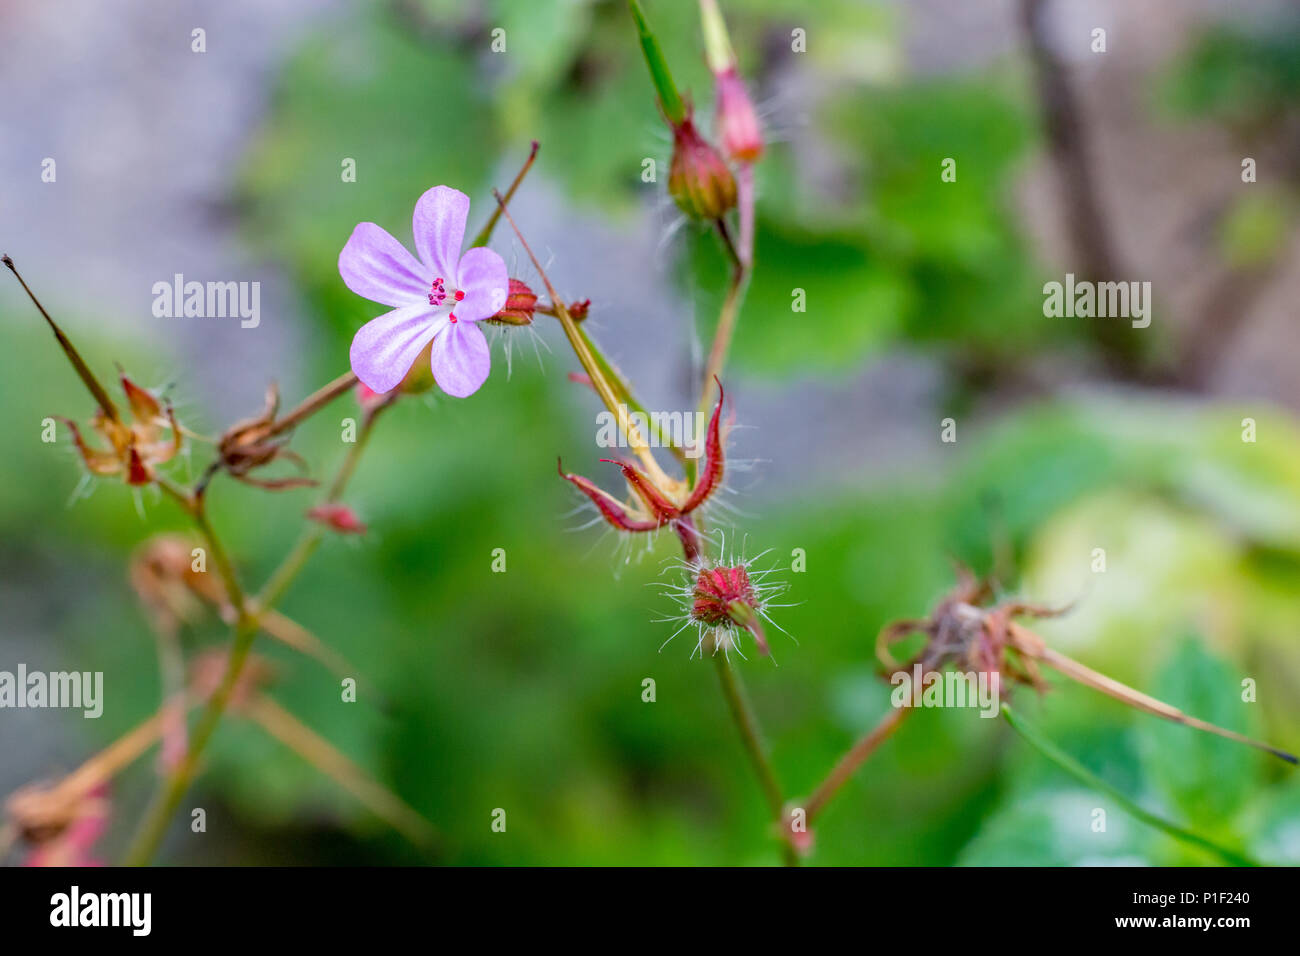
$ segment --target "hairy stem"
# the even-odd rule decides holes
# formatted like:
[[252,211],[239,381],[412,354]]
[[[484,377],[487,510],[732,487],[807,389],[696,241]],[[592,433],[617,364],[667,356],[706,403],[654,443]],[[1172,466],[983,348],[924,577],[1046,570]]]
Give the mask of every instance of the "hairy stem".
[[50,327],[65,354],[84,384],[106,416],[113,421],[120,421],[119,413],[115,404],[78,352],[29,287],[8,255],[4,255],[0,260],[14,275],[29,298]]
[[540,146],[539,142],[534,140],[531,145],[530,154],[505,194],[503,204],[495,208],[488,221],[476,236],[470,247],[479,247],[484,246],[489,242],[501,215],[503,205],[509,203],[534,162]]
[[512,227],[544,283],[559,321],[571,346],[606,408],[614,415],[621,431],[626,436],[628,444],[638,456],[655,484],[662,489],[673,488],[676,483],[665,474],[653,456],[645,438],[636,424],[631,420],[627,405],[620,401],[592,351],[590,343],[569,314],[562,298],[557,292],[513,219],[500,192],[493,191],[500,209]]
[[[740,734],[746,751],[756,772],[772,817],[778,829],[783,828],[784,800],[779,782],[764,745],[757,716],[749,702],[739,675],[734,670],[725,654],[718,654],[715,649],[712,655],[718,675],[720,687],[729,711]],[[798,860],[791,845],[784,838],[781,842],[783,862],[788,866],[798,866]]]
[[335,398],[352,389],[359,382],[355,372],[348,371],[312,394],[286,415],[277,419],[267,433],[267,437],[273,437],[293,428],[307,418],[324,407]]
[[696,411],[706,415],[716,399],[716,379],[720,379],[724,368],[743,296],[748,271],[733,243],[724,220],[717,220],[716,228],[732,263],[732,271],[703,374],[700,400]]

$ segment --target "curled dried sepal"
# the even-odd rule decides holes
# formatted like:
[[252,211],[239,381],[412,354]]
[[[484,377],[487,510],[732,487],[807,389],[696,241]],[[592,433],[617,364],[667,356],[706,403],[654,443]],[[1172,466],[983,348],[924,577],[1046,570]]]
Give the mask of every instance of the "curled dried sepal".
[[195,544],[184,537],[173,535],[159,535],[148,540],[135,551],[129,563],[129,579],[132,587],[158,630],[170,633],[183,624],[197,621],[201,615],[201,600],[216,605],[225,604],[226,597],[219,575],[195,571]]
[[725,447],[721,432],[721,414],[725,395],[719,382],[719,398],[711,417],[705,438],[705,459],[694,486],[683,497],[682,492],[660,486],[630,462],[610,459],[600,459],[618,465],[635,496],[635,503],[628,504],[602,490],[586,478],[560,471],[561,476],[575,485],[592,501],[609,524],[622,531],[652,531],[668,525],[673,526],[681,537],[688,560],[694,558],[698,550],[698,532],[689,517],[707,503],[720,488],[725,464]]
[[620,468],[629,485],[649,510],[659,521],[661,525],[682,516],[682,512],[661,492],[630,462],[612,459],[599,459],[603,463],[614,463]]
[[107,449],[96,448],[88,443],[78,425],[70,419],[60,418],[68,427],[78,454],[91,474],[102,477],[121,474],[126,483],[135,486],[150,484],[156,477],[156,467],[169,461],[181,450],[182,433],[170,404],[164,404],[150,392],[134,384],[125,374],[121,374],[120,380],[131,413],[129,422],[123,416],[111,417],[101,406],[92,417],[89,427],[108,445]]
[[[928,619],[896,621],[882,629],[877,640],[877,655],[890,674],[908,673],[918,666],[924,676],[951,663],[962,669],[998,674],[1043,691],[1049,688],[1038,666],[1045,665],[1075,681],[1155,716],[1260,749],[1295,765],[1298,760],[1293,754],[1186,714],[1176,708],[1098,672],[1050,648],[1040,636],[1011,619],[1018,617],[1052,617],[1067,611],[1014,601],[988,608],[982,605],[991,597],[991,588],[960,567],[958,586],[938,603]],[[890,646],[917,632],[928,637],[924,646],[913,660],[899,665],[888,652]]]
[[714,380],[718,387],[719,397],[714,409],[707,429],[705,441],[705,462],[697,477],[696,483],[682,509],[684,513],[690,513],[707,501],[719,489],[723,477],[725,461],[725,451],[721,435],[721,415],[725,394],[720,381],[715,375]]
[[630,516],[624,504],[585,478],[564,472],[561,459],[557,458],[557,469],[562,478],[570,482],[592,501],[606,521],[620,530],[632,532],[654,530],[662,525],[657,519],[634,518]]
[[287,448],[287,438],[277,438],[276,417],[279,406],[278,388],[273,384],[268,386],[264,409],[258,415],[234,424],[223,434],[218,444],[218,453],[221,467],[234,478],[248,484],[270,490],[278,490],[316,485],[315,480],[302,476],[294,476],[272,479],[253,477],[250,473],[280,459],[288,460],[301,470],[306,467],[301,457]]

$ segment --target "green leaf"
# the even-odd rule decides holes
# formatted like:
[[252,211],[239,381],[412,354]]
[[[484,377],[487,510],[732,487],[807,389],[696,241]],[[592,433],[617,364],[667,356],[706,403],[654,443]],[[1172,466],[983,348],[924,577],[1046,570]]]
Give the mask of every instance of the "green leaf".
[[[1154,784],[1188,817],[1200,825],[1222,827],[1230,821],[1260,781],[1262,757],[1244,745],[1154,718],[1139,725],[1144,755]],[[1242,701],[1241,675],[1209,653],[1198,640],[1189,637],[1184,641],[1157,678],[1151,691],[1152,695],[1196,717],[1242,733],[1258,733],[1251,725],[1249,709],[1257,705]]]

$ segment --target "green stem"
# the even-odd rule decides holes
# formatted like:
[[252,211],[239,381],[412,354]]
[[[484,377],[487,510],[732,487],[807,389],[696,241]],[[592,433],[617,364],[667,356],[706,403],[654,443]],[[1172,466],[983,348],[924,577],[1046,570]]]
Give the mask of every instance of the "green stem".
[[911,712],[911,708],[897,707],[890,710],[875,726],[859,739],[834,767],[823,782],[803,804],[808,824],[812,823],[830,800],[882,743],[894,732],[905,717]]
[[511,225],[530,260],[544,283],[556,315],[575,354],[603,403],[615,418],[630,447],[642,462],[650,478],[660,489],[671,487],[672,483],[655,459],[641,430],[630,420],[628,406],[620,401],[593,352],[590,340],[578,326],[569,313],[563,299],[558,293],[510,213],[501,194],[494,190],[493,194],[503,215]]
[[732,274],[719,316],[703,377],[698,412],[707,414],[716,398],[716,379],[720,379],[725,366],[741,303],[748,272],[731,239],[729,231],[723,220],[717,220],[716,227],[732,262]]
[[125,866],[146,866],[157,851],[171,818],[193,779],[199,759],[222,717],[258,629],[256,620],[242,616],[237,627],[227,667],[221,684],[204,709],[183,758],[167,777],[152,800],[124,858]]
[[5,254],[2,258],[3,263],[15,276],[29,298],[47,322],[65,354],[86,387],[107,417],[113,421],[120,422],[120,416],[115,404],[73,345],[28,286],[9,256]]
[[[327,529],[322,524],[312,524],[306,527],[291,551],[275,570],[261,590],[257,598],[257,606],[260,613],[268,610],[278,603],[322,541]],[[332,504],[340,499],[355,470],[372,434],[374,422],[379,413],[391,403],[392,399],[378,406],[364,418],[356,440],[349,448],[321,503]]]
[[659,43],[647,22],[637,0],[629,0],[629,6],[638,31],[639,41],[658,96],[661,108],[667,120],[675,126],[681,125],[687,118],[686,107],[677,89]]
[[[743,743],[756,772],[771,814],[779,830],[784,828],[784,801],[781,788],[763,742],[757,717],[748,700],[741,682],[725,654],[717,654],[716,647],[712,656],[715,663],[721,689],[731,715],[740,733]],[[797,858],[788,842],[782,838],[783,861],[788,865],[797,865]]]
[[[538,141],[532,141],[530,154],[505,194],[503,203],[508,204],[533,164],[540,145]],[[484,246],[489,242],[501,215],[502,208],[499,204],[491,214],[490,218],[471,243],[471,247],[479,247]]]
[[579,332],[596,363],[601,369],[617,398],[632,411],[641,414],[646,422],[648,431],[658,446],[667,448],[679,462],[685,462],[686,458],[684,451],[677,444],[672,444],[643,404],[635,397],[630,385],[617,367],[608,359],[583,326],[577,326]]
[[1100,778],[1021,719],[1008,704],[1002,703],[1001,715],[1016,732],[1042,754],[1085,785],[1109,796],[1126,812],[1139,821],[1159,830],[1176,839],[1208,851],[1232,866],[1260,866],[1258,862],[1164,819],[1142,808],[1119,790]]
[[[184,757],[166,778],[150,803],[124,859],[125,865],[146,866],[156,853],[171,818],[194,778],[200,758],[223,716],[261,625],[259,616],[272,607],[283,594],[319,544],[324,532],[324,527],[314,525],[305,531],[293,550],[272,576],[257,599],[255,611],[250,611],[247,599],[219,540],[208,520],[203,502],[164,482],[160,482],[165,491],[183,503],[193,516],[208,543],[238,615],[230,654],[221,684],[208,702],[199,720]],[[367,415],[354,445],[350,448],[326,494],[325,502],[334,502],[340,497],[355,469],[378,414],[390,401],[378,406]]]

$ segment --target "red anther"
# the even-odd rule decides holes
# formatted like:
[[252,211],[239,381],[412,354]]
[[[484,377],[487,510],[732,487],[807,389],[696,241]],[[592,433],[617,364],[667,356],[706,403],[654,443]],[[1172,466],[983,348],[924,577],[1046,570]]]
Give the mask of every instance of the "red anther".
[[433,280],[428,298],[429,303],[434,306],[440,306],[446,297],[446,292],[444,286],[444,280],[440,277]]
[[454,324],[458,322],[457,317],[453,314],[449,314],[449,318],[450,322]]
[[459,302],[463,300],[465,296],[464,292],[460,290],[456,290],[454,293],[454,299]]

